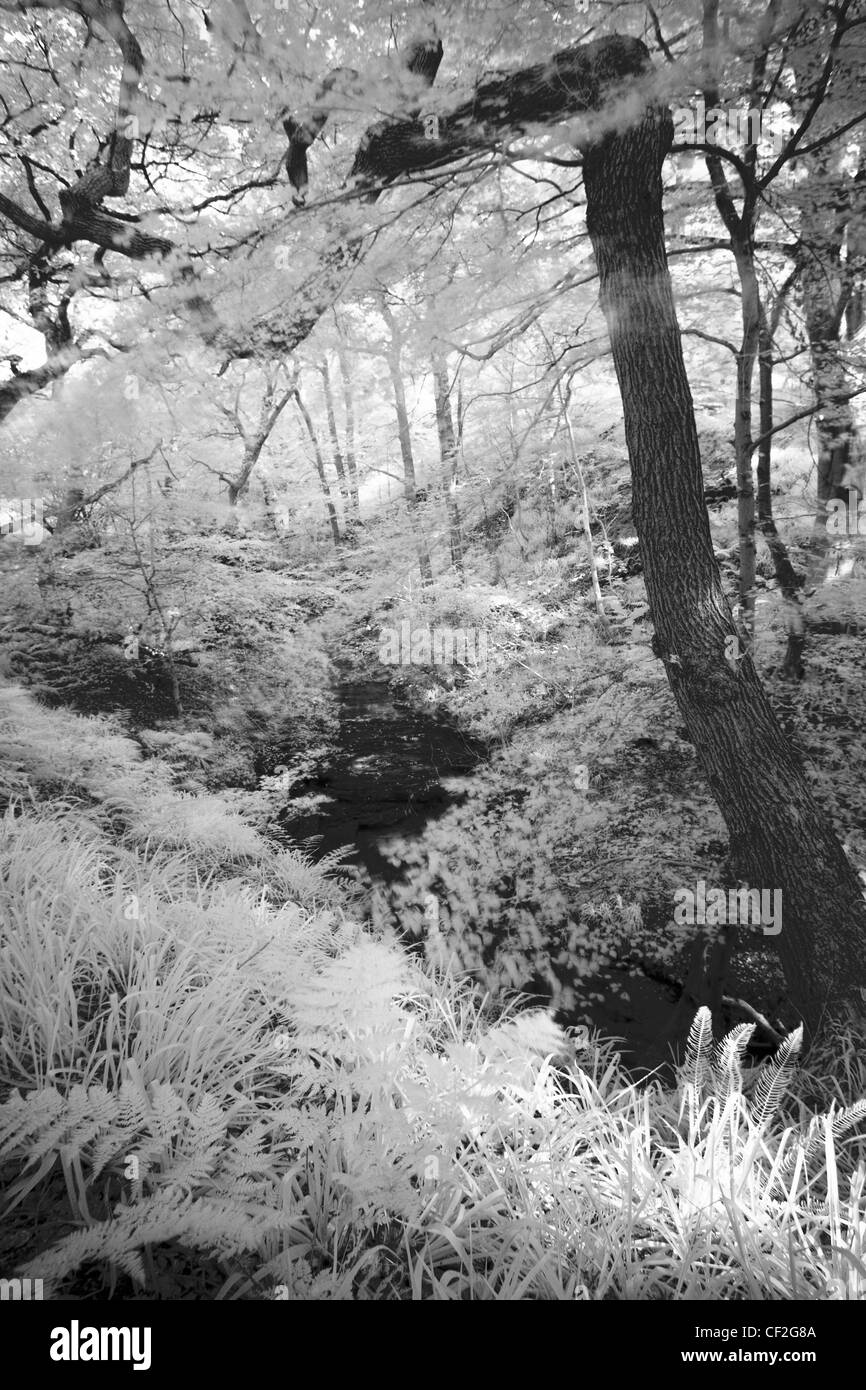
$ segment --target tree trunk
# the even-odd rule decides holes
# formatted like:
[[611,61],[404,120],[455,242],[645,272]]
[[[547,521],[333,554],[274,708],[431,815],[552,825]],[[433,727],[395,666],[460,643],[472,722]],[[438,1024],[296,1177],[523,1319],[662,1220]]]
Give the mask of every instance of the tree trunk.
[[417,513],[418,502],[416,472],[411,437],[411,432],[401,368],[401,342],[398,328],[386,303],[382,300],[380,307],[390,333],[387,360],[394,396],[399,441],[403,466],[404,486],[404,496],[415,538],[422,583],[431,584],[433,578],[431,561],[426,539]]
[[458,459],[457,444],[450,402],[447,363],[441,351],[435,345],[431,350],[431,359],[436,416],[442,466],[442,484],[448,517],[451,564],[460,574],[464,574],[463,555],[462,524],[457,494],[457,475]]
[[866,295],[864,291],[864,278],[866,274],[866,145],[862,145],[851,194],[850,214],[846,229],[846,270],[850,291],[845,311],[847,337],[850,341],[859,333],[866,318]]
[[275,381],[271,379],[262,398],[257,426],[253,433],[247,431],[237,410],[228,413],[244,445],[243,461],[237,473],[233,477],[223,473],[219,475],[227,483],[229,507],[236,508],[239,499],[247,493],[250,477],[259,460],[263,450],[282,412],[293,396],[295,389],[293,383],[277,398]]
[[622,401],[633,483],[633,506],[655,632],[653,647],[664,663],[671,688],[730,833],[731,855],[738,874],[751,886],[782,891],[783,923],[778,943],[792,1005],[811,1031],[866,984],[866,911],[860,881],[847,860],[829,820],[815,803],[798,756],[783,734],[747,653],[736,659],[736,634],[712,548],[692,399],[686,374],[663,239],[661,166],[673,136],[670,114],[652,107],[637,125],[587,148],[584,165],[588,228],[598,265],[601,294]]
[[342,382],[345,417],[345,454],[352,503],[356,517],[360,515],[360,505],[355,443],[354,401],[348,353],[339,321],[337,319],[337,329],[338,335],[337,352]]
[[788,632],[787,648],[781,674],[788,680],[801,680],[804,673],[802,660],[806,634],[801,581],[794,570],[785,545],[778,532],[773,514],[771,481],[772,435],[774,413],[772,331],[762,308],[759,360],[760,401],[760,428],[757,469],[758,524],[768,547],[785,607]]
[[[800,269],[805,324],[810,347],[812,383],[816,406],[815,424],[819,444],[817,502],[813,536],[816,551],[810,567],[810,579],[817,580],[831,542],[827,527],[829,502],[836,499],[847,502],[848,488],[863,492],[863,460],[853,412],[848,396],[851,388],[840,337],[846,306],[854,286],[849,268],[843,263],[842,250],[853,213],[855,225],[860,189],[845,168],[845,141],[803,157],[810,177],[803,183],[800,199]],[[802,52],[793,64],[799,90],[801,111],[814,99],[815,74]],[[833,127],[833,106],[820,111],[811,131],[813,138]]]
[[857,459],[858,437],[850,400],[851,383],[845,368],[840,333],[847,293],[842,277],[841,250],[844,227],[826,225],[832,216],[825,204],[833,201],[824,169],[816,171],[816,196],[806,200],[802,210],[801,234],[804,245],[801,276],[805,322],[810,348],[813,390],[817,409],[815,421],[819,445],[818,472],[818,499],[815,521],[815,537],[819,562],[829,547],[827,503],[834,499],[847,500],[848,487],[860,489],[861,479]]
[[737,389],[734,427],[738,509],[739,597],[745,630],[752,641],[754,634],[756,558],[755,531],[755,493],[752,466],[752,390],[755,365],[758,353],[761,312],[760,290],[754,263],[751,228],[747,222],[744,209],[742,237],[731,240],[740,280],[741,295],[742,336],[737,361]]
[[311,418],[299,390],[295,389],[293,395],[306,427],[313,448],[314,462],[320,485],[335,547],[339,547],[341,542],[338,514],[334,504],[317,435]]
[[326,356],[320,368],[323,382],[323,392],[330,440],[334,465],[337,476],[345,514],[348,515],[352,501],[347,483],[346,468],[339,441],[329,367]]
[[265,509],[265,513],[277,539],[282,542],[286,539],[285,532],[280,523],[280,516],[277,501],[273,488],[267,479],[262,479],[262,486]]

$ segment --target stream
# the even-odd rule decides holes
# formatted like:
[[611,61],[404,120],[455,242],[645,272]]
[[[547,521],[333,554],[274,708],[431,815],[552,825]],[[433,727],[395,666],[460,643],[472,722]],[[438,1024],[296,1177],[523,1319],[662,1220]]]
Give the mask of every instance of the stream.
[[[387,900],[388,889],[402,877],[402,870],[382,851],[390,839],[421,840],[427,825],[472,791],[472,773],[489,755],[485,744],[468,736],[436,709],[427,710],[400,696],[384,676],[346,661],[334,662],[334,693],[340,714],[336,748],[326,767],[295,790],[303,793],[296,806],[291,799],[276,818],[284,837],[319,860],[339,848],[345,851],[343,862],[358,871],[359,878]],[[564,1024],[589,1023],[606,1035],[624,1038],[623,1060],[637,1071],[662,1061],[658,1040],[670,1019],[675,1000],[672,991],[650,980],[608,971],[586,982],[594,998],[572,1016],[557,1015]]]
[[339,709],[338,747],[326,770],[302,786],[306,797],[317,797],[316,811],[296,813],[290,802],[278,819],[283,831],[319,859],[341,846],[349,851],[344,861],[366,871],[372,881],[393,882],[400,872],[381,852],[381,841],[388,836],[419,837],[428,821],[442,814],[455,797],[442,786],[444,778],[465,777],[468,795],[470,773],[487,755],[486,745],[471,738],[437,712],[428,713],[396,695],[385,679],[356,671],[346,663],[336,663],[335,694]]

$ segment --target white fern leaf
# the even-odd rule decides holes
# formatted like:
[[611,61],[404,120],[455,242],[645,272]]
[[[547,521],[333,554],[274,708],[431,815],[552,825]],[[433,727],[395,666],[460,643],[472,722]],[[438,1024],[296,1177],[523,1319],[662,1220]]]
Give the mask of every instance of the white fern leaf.
[[714,1049],[711,1061],[715,1094],[718,1104],[724,1107],[732,1093],[743,1089],[743,1074],[742,1067],[745,1051],[754,1033],[756,1025],[743,1023],[737,1026],[726,1034]]
[[766,1063],[757,1080],[751,1100],[751,1115],[756,1126],[762,1128],[777,1109],[792,1077],[803,1039],[803,1026],[801,1025],[782,1040],[773,1058]]
[[685,1059],[681,1076],[682,1089],[680,1115],[687,1109],[690,1128],[693,1132],[697,1128],[703,1095],[711,1076],[711,1057],[713,1041],[711,1011],[705,1006],[701,1006],[695,1016],[688,1035]]
[[832,1109],[827,1114],[812,1117],[807,1132],[785,1157],[779,1166],[779,1173],[784,1174],[789,1172],[798,1160],[807,1164],[819,1149],[823,1154],[828,1123],[835,1142],[852,1128],[866,1118],[866,1099],[860,1099],[852,1105],[836,1111]]
[[299,1027],[326,1031],[338,1038],[341,1033],[357,1038],[370,1033],[390,1031],[402,1023],[396,1001],[407,989],[407,963],[405,957],[390,947],[376,941],[365,941],[351,947],[340,957],[327,963],[319,973],[303,981],[291,993]]

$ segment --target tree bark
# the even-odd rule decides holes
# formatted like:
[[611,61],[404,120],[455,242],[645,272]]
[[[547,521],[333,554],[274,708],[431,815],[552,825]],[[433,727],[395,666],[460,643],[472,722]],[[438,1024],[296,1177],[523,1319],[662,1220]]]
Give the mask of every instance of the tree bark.
[[298,388],[295,388],[292,393],[307,430],[313,450],[315,468],[318,476],[335,547],[339,548],[341,541],[338,515],[333,500],[326,474],[324,461],[315,428],[312,420]]
[[359,487],[355,446],[354,398],[348,352],[339,319],[337,319],[337,351],[342,383],[345,415],[345,453],[352,503],[356,516],[360,517]]
[[[847,305],[855,284],[855,264],[846,265],[841,254],[850,222],[855,233],[862,186],[847,171],[846,141],[836,140],[811,153],[807,148],[802,158],[809,176],[799,187],[800,221],[798,266],[802,288],[804,316],[810,351],[813,389],[817,410],[815,421],[819,447],[817,501],[813,532],[814,554],[809,567],[811,581],[818,578],[831,542],[827,527],[829,502],[835,499],[846,501],[849,487],[863,493],[863,455],[849,398],[851,385],[840,340]],[[807,21],[811,43],[791,46],[791,62],[796,84],[796,115],[812,111],[811,139],[827,137],[848,113],[843,91],[859,79],[859,54],[839,45],[845,18],[844,8],[817,12]]]
[[295,389],[293,384],[277,398],[275,381],[270,380],[263,395],[256,429],[251,433],[246,430],[237,409],[224,411],[235,426],[244,446],[243,460],[236,474],[231,476],[221,473],[220,477],[227,483],[229,507],[235,508],[240,497],[247,492],[250,477],[273,430],[283,410],[293,397]]
[[464,572],[462,526],[459,504],[457,498],[457,480],[458,452],[450,401],[447,362],[440,348],[435,344],[431,350],[431,360],[437,427],[442,465],[442,485],[448,518],[451,563],[461,576]]
[[399,442],[403,467],[404,495],[411,525],[415,535],[416,547],[422,583],[431,584],[433,579],[432,566],[426,539],[418,514],[418,498],[416,473],[409,418],[402,375],[401,352],[402,345],[398,327],[383,296],[380,302],[380,309],[388,327],[390,338],[386,355],[394,397]]
[[786,679],[799,680],[804,676],[803,660],[806,632],[801,580],[793,569],[786,547],[778,532],[773,512],[771,479],[772,435],[774,414],[772,329],[762,308],[759,356],[760,405],[760,429],[757,468],[757,489],[758,523],[773,561],[775,574],[785,607],[788,633],[787,648],[781,672]]
[[262,481],[262,488],[266,515],[276,537],[282,543],[286,538],[285,532],[281,526],[279,510],[275,493],[269,481],[265,477]]
[[739,875],[752,887],[782,890],[783,924],[778,943],[792,1005],[813,1032],[828,1011],[836,1011],[866,983],[866,909],[859,879],[844,853],[827,816],[816,805],[797,754],[782,732],[747,653],[734,660],[736,633],[712,548],[693,405],[684,362],[663,238],[661,166],[673,135],[669,113],[651,105],[639,123],[586,148],[584,167],[588,228],[599,269],[601,302],[607,321],[622,401],[633,483],[633,506],[655,632],[654,649],[663,662],[675,698],[730,833],[731,858]]
[[750,641],[754,638],[756,557],[755,531],[756,521],[754,479],[752,469],[752,395],[754,371],[758,353],[761,312],[760,290],[754,260],[751,228],[744,216],[741,235],[731,241],[739,275],[741,288],[742,337],[737,360],[737,383],[734,427],[738,509],[739,597],[746,632]]
[[352,504],[352,497],[347,483],[346,468],[339,441],[329,367],[325,356],[320,367],[323,383],[323,392],[333,461],[343,502],[344,510],[347,516]]
[[[755,532],[756,521],[754,481],[752,467],[752,390],[763,310],[754,258],[754,233],[757,215],[758,191],[755,176],[755,148],[751,145],[737,172],[743,186],[742,209],[737,211],[723,160],[714,150],[705,156],[718,212],[728,233],[740,283],[742,333],[740,347],[736,357],[736,400],[734,418],[735,456],[738,507],[739,605],[743,627],[750,643],[754,636],[756,557]],[[707,109],[719,108],[720,41],[718,0],[704,0],[702,20],[703,33],[704,97]],[[766,65],[766,51],[758,44],[752,81],[760,81]]]
[[828,503],[836,498],[846,501],[849,487],[861,491],[862,477],[858,435],[849,396],[851,382],[845,365],[840,333],[850,289],[844,273],[842,250],[847,218],[847,176],[839,173],[834,176],[826,160],[809,158],[812,192],[806,191],[801,212],[801,278],[805,324],[810,346],[813,390],[817,409],[815,421],[819,444],[817,503],[814,531],[817,570],[831,542],[827,531]]

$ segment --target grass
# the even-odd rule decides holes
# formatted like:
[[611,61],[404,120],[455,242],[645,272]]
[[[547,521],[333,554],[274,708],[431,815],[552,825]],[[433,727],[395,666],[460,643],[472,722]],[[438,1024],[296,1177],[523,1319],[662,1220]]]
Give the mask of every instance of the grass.
[[629,1081],[612,1042],[584,1033],[568,1036],[544,1013],[481,999],[469,980],[438,970],[358,922],[338,880],[299,856],[277,850],[219,797],[176,794],[167,768],[143,761],[109,723],[45,710],[17,691],[2,700],[0,744],[7,807],[0,829],[0,1124],[7,1232],[13,1230],[19,1274],[44,1280],[50,1296],[248,1299],[486,1300],[859,1299],[866,1297],[866,1163],[856,1131],[864,1107],[840,1114],[866,1092],[862,1020],[829,1034],[802,1069],[752,1074],[742,1068],[743,1030],[711,1054],[707,1019],[678,1090]]

